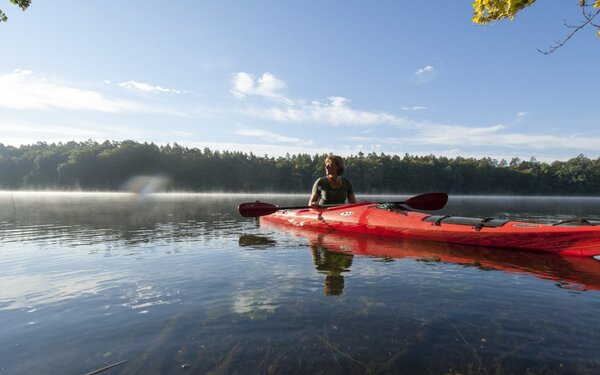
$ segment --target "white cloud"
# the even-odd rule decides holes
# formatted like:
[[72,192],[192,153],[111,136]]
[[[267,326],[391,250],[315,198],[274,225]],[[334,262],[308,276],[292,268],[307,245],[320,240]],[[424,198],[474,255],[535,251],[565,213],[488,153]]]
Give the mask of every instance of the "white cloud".
[[329,102],[323,103],[315,101],[309,104],[303,104],[264,108],[249,108],[244,111],[247,115],[267,120],[285,123],[297,123],[324,124],[334,126],[348,125],[355,126],[363,126],[392,125],[406,128],[412,126],[410,122],[404,118],[384,113],[363,111],[353,109],[347,106],[346,107],[347,99],[340,97],[330,97]]
[[497,138],[499,132],[506,128],[502,125],[497,125],[486,127],[467,127],[459,125],[424,125],[417,134],[411,137],[415,142],[422,144],[434,144],[457,145],[483,145],[490,144],[491,140]]
[[54,82],[36,76],[29,70],[16,70],[11,73],[0,74],[0,107],[23,110],[49,110],[53,109],[86,110],[115,113],[137,111],[143,111],[144,107],[141,104],[125,100],[109,99],[97,92],[90,90],[85,90]]
[[279,91],[286,87],[285,83],[272,74],[267,72],[257,79],[253,75],[243,72],[235,73],[232,79],[233,87],[231,91],[235,97],[242,99],[251,96],[257,96],[275,99],[291,104],[291,101],[280,93]]
[[276,92],[282,89],[285,88],[284,82],[278,79],[273,75],[269,73],[264,73],[262,77],[258,80],[256,88],[256,93],[263,96],[270,97],[277,97],[282,96]]
[[414,83],[421,84],[426,83],[431,81],[437,77],[437,73],[436,69],[432,66],[428,65],[423,67],[416,70],[413,75],[411,79]]
[[298,138],[285,136],[278,134],[259,129],[244,128],[237,131],[236,130],[236,134],[241,135],[246,137],[250,137],[261,138],[263,141],[268,142],[287,143],[297,145],[311,145],[314,143],[311,141],[304,141]]
[[244,98],[248,95],[252,95],[255,89],[254,86],[254,80],[253,76],[243,72],[235,74],[232,79],[233,87],[231,91],[237,98]]
[[446,147],[454,146],[467,147],[480,147],[489,148],[490,144],[497,148],[517,149],[530,150],[587,150],[600,151],[600,137],[589,137],[577,134],[561,136],[553,135],[533,135],[504,132],[508,129],[502,125],[497,125],[486,127],[468,127],[460,125],[447,125],[421,124],[421,126],[413,130],[412,134],[401,137],[353,137],[352,140],[356,142],[380,142],[388,144],[405,145],[438,145]]
[[349,100],[343,97],[332,96],[328,98],[332,107],[343,107]]
[[434,68],[432,66],[428,65],[427,66],[420,68],[415,71],[415,75],[419,76],[420,75],[433,73],[434,72]]
[[404,111],[415,111],[426,110],[429,108],[425,106],[414,106],[412,107],[402,107],[401,109]]
[[146,93],[162,93],[177,94],[181,94],[183,91],[172,89],[164,88],[160,86],[154,86],[146,83],[142,83],[134,81],[125,81],[127,82],[122,82],[118,84],[118,86],[139,91]]
[[195,136],[195,133],[188,132],[186,133],[174,127],[153,129],[132,124],[125,120],[116,120],[103,124],[97,123],[94,119],[86,120],[71,118],[56,120],[50,117],[48,119],[33,121],[20,121],[0,118],[0,144],[17,146],[27,144],[33,144],[39,141],[51,143],[75,141],[80,142],[90,139],[100,142],[107,140],[119,141],[128,139],[142,142],[148,141],[168,143],[183,136]]
[[384,113],[363,111],[353,109],[346,105],[350,102],[346,97],[336,96],[327,97],[328,102],[324,103],[313,101],[309,104],[301,101],[292,101],[278,92],[286,86],[284,82],[269,73],[264,73],[259,80],[247,73],[241,72],[234,75],[232,81],[233,87],[231,91],[237,98],[242,99],[252,95],[270,99],[277,99],[278,106],[263,107],[259,105],[250,106],[246,109],[240,111],[246,115],[261,119],[285,123],[316,123],[336,126],[341,125],[370,126],[386,124],[404,127],[409,126],[406,119]]
[[514,120],[518,123],[521,123],[527,120],[528,112],[518,112],[516,115],[516,120]]
[[[68,140],[73,139],[74,135],[78,135],[82,133],[82,128],[75,126],[46,126],[38,124],[14,122],[5,122],[0,119],[0,132],[3,136],[3,141],[6,142],[10,138],[19,138],[35,134],[38,139],[30,140],[25,143],[32,143],[38,141],[45,141],[58,139],[59,140]],[[104,133],[91,129],[86,129],[83,139],[99,137]]]
[[[461,125],[433,123],[410,120],[409,118],[383,112],[365,111],[353,108],[349,99],[341,96],[329,96],[326,102],[316,101],[298,100],[274,103],[270,101],[263,103],[256,101],[248,104],[246,108],[237,110],[243,115],[261,120],[271,121],[288,124],[344,126],[364,126],[361,138],[356,130],[349,134],[345,133],[340,136],[340,142],[349,142],[344,150],[367,151],[398,152],[398,146],[415,146],[415,151],[427,145],[429,150],[437,149],[446,153],[459,151],[474,154],[473,150],[480,150],[482,156],[495,150],[496,154],[526,153],[535,150],[538,155],[549,152],[566,154],[573,152],[600,153],[600,137],[588,137],[578,134],[567,135],[525,134],[511,132],[505,125],[479,126],[472,127]],[[244,73],[236,75],[234,90],[240,98],[249,95],[258,95],[258,81]],[[256,130],[246,131],[239,133],[246,136],[262,137],[266,142],[279,143],[286,141],[294,143],[297,139]],[[434,75],[437,71],[431,66],[425,66],[415,72],[415,76],[423,76]],[[424,106],[402,107],[407,111],[426,110]],[[517,112],[518,119],[527,116],[528,112]],[[285,87],[284,83],[278,80],[280,87]],[[404,130],[409,131],[404,135],[398,135]]]

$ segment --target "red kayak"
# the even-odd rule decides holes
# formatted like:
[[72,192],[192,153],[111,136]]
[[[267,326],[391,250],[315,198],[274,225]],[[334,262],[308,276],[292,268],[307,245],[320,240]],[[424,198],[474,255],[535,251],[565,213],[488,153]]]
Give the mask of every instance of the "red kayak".
[[[273,223],[296,227],[305,227],[399,238],[413,239],[458,244],[483,246],[512,249],[520,249],[574,256],[597,256],[600,261],[600,226],[593,225],[584,220],[576,226],[571,223],[556,225],[485,218],[456,217],[411,211],[394,204],[390,205],[374,203],[359,203],[320,209],[305,208],[284,210],[280,207],[273,213],[261,217],[261,223]],[[245,204],[244,210],[247,217],[252,204]],[[261,202],[255,202],[255,207],[260,209]]]

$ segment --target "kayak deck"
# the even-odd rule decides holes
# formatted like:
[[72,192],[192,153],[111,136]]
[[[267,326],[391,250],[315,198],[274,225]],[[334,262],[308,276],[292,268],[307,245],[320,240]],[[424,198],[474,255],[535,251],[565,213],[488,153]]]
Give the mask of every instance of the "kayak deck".
[[359,203],[322,209],[302,209],[283,211],[261,217],[261,221],[289,225],[296,227],[307,227],[411,239],[415,239],[449,243],[542,251],[564,255],[587,256],[595,256],[600,254],[600,226],[589,225],[573,226],[561,226],[548,224],[494,219],[460,218],[445,216],[437,216],[424,213],[404,210],[391,210],[375,203]]

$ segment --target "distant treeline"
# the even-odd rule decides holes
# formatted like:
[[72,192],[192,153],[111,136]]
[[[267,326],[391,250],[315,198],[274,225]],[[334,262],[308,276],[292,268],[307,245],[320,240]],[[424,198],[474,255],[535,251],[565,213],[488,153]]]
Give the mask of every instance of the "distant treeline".
[[[252,153],[220,151],[183,147],[177,144],[163,146],[132,141],[98,143],[93,141],[51,144],[43,143],[17,147],[0,145],[0,189],[118,190],[133,176],[169,176],[169,190],[212,192],[309,192],[315,179],[324,175],[324,160],[328,154],[311,155],[303,154],[278,157],[259,156]],[[593,160],[581,155],[567,161],[555,161],[550,164],[531,159],[527,161],[516,158],[509,161],[486,158],[479,159],[458,157],[452,158],[429,156],[370,154],[361,153],[346,158],[347,168],[346,176],[352,181],[357,194],[412,193],[443,191],[453,194],[581,195],[600,195],[600,159]]]

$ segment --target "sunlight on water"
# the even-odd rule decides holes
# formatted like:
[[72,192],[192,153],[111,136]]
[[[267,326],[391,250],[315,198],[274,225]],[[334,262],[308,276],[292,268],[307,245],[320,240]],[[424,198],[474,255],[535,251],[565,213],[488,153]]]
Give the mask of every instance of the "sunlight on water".
[[0,276],[0,285],[2,285],[0,292],[0,310],[19,309],[35,309],[29,312],[34,312],[37,307],[46,304],[50,304],[83,296],[87,294],[97,294],[102,292],[104,285],[108,282],[120,279],[117,274],[96,274],[90,275],[86,273],[82,274],[70,273],[63,273],[56,276],[41,274],[10,276]]

